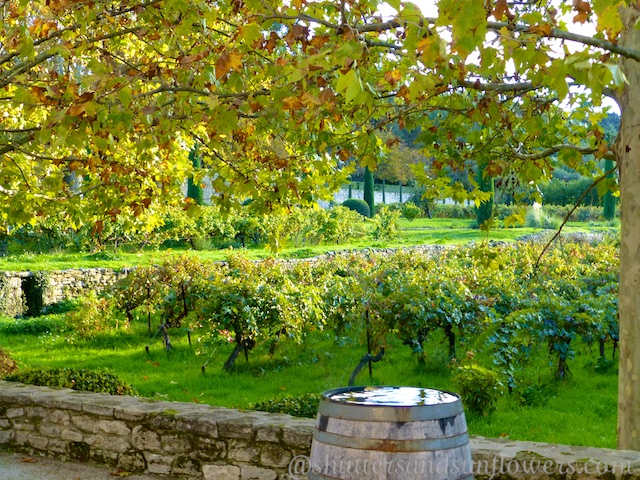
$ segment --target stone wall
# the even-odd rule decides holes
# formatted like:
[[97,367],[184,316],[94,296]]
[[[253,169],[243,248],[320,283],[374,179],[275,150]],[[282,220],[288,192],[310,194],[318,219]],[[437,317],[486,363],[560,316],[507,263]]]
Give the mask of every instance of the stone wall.
[[0,313],[10,316],[17,316],[21,314],[25,311],[25,301],[22,290],[22,276],[19,274],[8,272],[0,272]]
[[[282,415],[242,411],[196,404],[172,402],[157,402],[140,398],[124,397],[31,386],[0,381],[0,446],[22,451],[107,464],[131,472],[146,472],[188,479],[221,480],[301,480],[305,475],[289,475],[289,466],[294,457],[309,455],[314,421]],[[640,452],[634,452],[471,437],[475,478],[481,480],[496,478],[534,480],[556,479],[605,480],[640,478]],[[352,480],[369,480],[361,475],[352,475]]]
[[114,284],[116,280],[126,275],[129,269],[117,270],[102,268],[95,268],[91,269],[74,269],[46,272],[0,272],[0,313],[10,316],[29,315],[36,315],[46,312],[47,307],[66,300],[74,299],[93,290],[98,292]]

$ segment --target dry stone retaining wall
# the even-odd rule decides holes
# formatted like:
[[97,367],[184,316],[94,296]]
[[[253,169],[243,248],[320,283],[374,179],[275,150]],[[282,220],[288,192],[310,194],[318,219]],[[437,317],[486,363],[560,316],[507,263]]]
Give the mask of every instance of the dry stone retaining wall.
[[[251,412],[195,404],[172,402],[157,402],[139,398],[80,392],[64,389],[30,386],[0,381],[0,447],[110,465],[132,472],[146,472],[186,479],[217,480],[302,480],[301,475],[289,476],[288,471],[291,460],[298,455],[309,455],[314,422],[285,415]],[[471,438],[475,479],[526,480],[607,480],[640,478],[640,452],[635,452],[480,438]],[[352,480],[369,480],[355,474]]]
[[[91,291],[99,292],[113,284],[128,273],[129,269],[116,270],[105,268],[94,268],[90,269],[74,269],[46,272],[0,272],[0,313],[10,316],[17,316],[25,314],[36,315],[45,312],[48,306],[67,300],[74,299]],[[27,294],[27,291],[35,289],[39,291]],[[29,306],[29,295],[34,304]],[[32,311],[34,308],[41,311]]]

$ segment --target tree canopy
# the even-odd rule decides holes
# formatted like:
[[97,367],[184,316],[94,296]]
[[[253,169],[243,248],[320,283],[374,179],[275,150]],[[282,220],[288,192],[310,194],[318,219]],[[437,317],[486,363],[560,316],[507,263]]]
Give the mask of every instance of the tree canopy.
[[[266,209],[311,203],[327,196],[351,174],[351,158],[373,169],[387,148],[377,131],[420,127],[419,142],[431,168],[415,168],[418,181],[455,199],[481,202],[487,195],[450,180],[447,171],[465,170],[469,160],[483,164],[488,175],[509,177],[521,185],[535,185],[561,164],[601,179],[600,189],[616,188],[616,181],[597,169],[601,158],[615,159],[622,171],[621,206],[623,212],[620,301],[621,345],[620,446],[640,449],[640,393],[633,380],[640,372],[640,350],[632,347],[640,333],[639,252],[640,172],[640,113],[629,107],[640,100],[640,32],[634,28],[640,14],[640,2],[623,0],[524,2],[504,0],[438,0],[438,17],[426,17],[415,4],[396,0],[338,0],[281,2],[274,0],[117,0],[5,0],[0,3],[0,100],[3,106],[0,125],[0,226],[4,231],[45,216],[62,215],[71,225],[93,222],[97,231],[108,216],[149,214],[167,202],[183,202],[180,186],[191,173],[188,151],[196,142],[203,160],[219,202],[226,207],[250,197],[254,207]],[[599,107],[606,95],[617,100],[621,113],[620,135],[612,144],[600,126],[605,114]]]

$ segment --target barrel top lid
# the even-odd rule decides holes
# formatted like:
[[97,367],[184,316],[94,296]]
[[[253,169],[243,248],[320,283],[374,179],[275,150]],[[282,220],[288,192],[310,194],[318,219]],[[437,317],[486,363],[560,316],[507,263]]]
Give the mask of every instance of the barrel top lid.
[[334,402],[363,405],[378,406],[396,406],[401,407],[425,405],[438,405],[450,403],[460,400],[457,395],[443,391],[425,388],[411,387],[385,386],[377,387],[353,387],[333,390],[325,393],[325,397],[329,400]]

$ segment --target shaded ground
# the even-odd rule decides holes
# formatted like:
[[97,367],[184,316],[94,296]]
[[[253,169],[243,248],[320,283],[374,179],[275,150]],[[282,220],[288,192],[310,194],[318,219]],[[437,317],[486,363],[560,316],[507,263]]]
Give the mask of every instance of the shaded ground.
[[129,480],[157,480],[162,479],[167,480],[174,477],[160,476],[148,474],[142,475],[127,474],[110,467],[95,464],[74,462],[66,462],[47,457],[41,457],[9,452],[0,450],[0,480],[113,480],[117,478],[125,478]]

